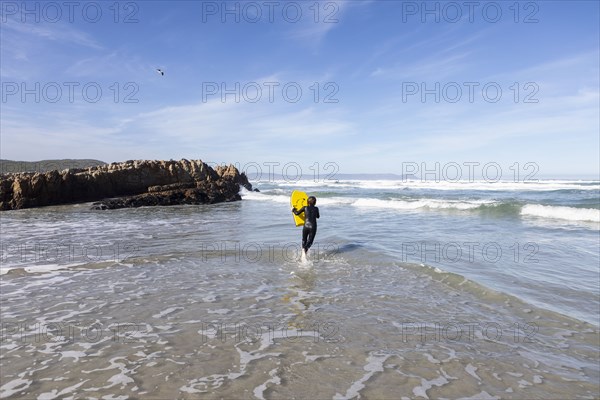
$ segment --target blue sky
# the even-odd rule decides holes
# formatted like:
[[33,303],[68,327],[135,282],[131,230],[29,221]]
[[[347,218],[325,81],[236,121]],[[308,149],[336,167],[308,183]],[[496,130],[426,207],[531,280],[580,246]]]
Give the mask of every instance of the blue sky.
[[510,166],[536,163],[539,177],[598,176],[600,165],[600,65],[599,1],[475,2],[471,9],[464,2],[350,1],[289,1],[225,2],[175,1],[74,2],[71,10],[61,2],[2,2],[0,76],[2,81],[1,158],[30,161],[59,158],[94,158],[109,162],[133,159],[197,159],[217,163],[280,163],[274,170],[295,162],[307,173],[316,164],[336,163],[342,173],[375,172],[403,173],[403,162],[434,168],[435,163],[499,163],[506,178],[513,178]]

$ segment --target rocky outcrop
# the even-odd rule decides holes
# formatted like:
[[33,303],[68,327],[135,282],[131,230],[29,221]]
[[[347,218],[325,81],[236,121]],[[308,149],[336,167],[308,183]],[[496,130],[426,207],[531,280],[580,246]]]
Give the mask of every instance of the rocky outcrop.
[[240,200],[239,191],[241,185],[251,191],[252,187],[245,175],[232,166],[219,166],[214,169],[199,160],[184,160],[177,161],[130,161],[83,169],[56,170],[44,173],[23,173],[2,175],[0,179],[0,210],[7,210],[63,204],[99,201],[92,208],[105,209],[159,205],[192,204],[201,204]]

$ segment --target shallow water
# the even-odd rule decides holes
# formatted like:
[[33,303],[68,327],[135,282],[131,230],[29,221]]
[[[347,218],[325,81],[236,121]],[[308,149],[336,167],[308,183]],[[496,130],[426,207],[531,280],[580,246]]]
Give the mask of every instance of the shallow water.
[[[597,281],[582,277],[598,275],[593,244],[598,233],[593,226],[542,221],[453,210],[423,210],[404,213],[389,209],[320,203],[322,219],[309,263],[299,262],[299,230],[293,226],[286,202],[279,202],[274,188],[264,185],[262,194],[247,195],[242,203],[90,212],[85,204],[2,213],[3,258],[1,284],[2,339],[0,344],[1,398],[12,398],[284,398],[599,398],[599,324],[589,323],[598,318]],[[454,242],[538,243],[537,264],[514,263],[514,252],[494,263],[482,258],[471,261],[421,260],[406,243],[447,243],[452,236]]]

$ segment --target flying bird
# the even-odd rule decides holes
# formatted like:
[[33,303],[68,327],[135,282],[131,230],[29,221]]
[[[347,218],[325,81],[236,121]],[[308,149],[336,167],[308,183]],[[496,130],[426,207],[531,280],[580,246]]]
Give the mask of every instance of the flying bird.
[[158,68],[155,70],[162,76],[164,76],[165,73],[162,69]]

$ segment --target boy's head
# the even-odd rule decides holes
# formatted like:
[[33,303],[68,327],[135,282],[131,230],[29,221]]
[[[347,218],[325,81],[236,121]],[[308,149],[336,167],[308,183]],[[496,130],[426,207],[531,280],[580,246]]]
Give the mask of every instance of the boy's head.
[[316,204],[316,198],[313,196],[309,196],[307,200],[308,205],[313,206],[317,205]]

